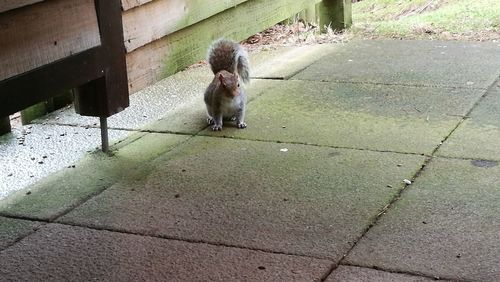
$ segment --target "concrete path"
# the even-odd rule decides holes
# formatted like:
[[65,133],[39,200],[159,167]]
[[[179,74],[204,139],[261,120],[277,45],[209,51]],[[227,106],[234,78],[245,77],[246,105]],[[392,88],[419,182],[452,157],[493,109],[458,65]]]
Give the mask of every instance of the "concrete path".
[[[74,165],[57,172],[0,202],[0,281],[374,281],[431,281],[437,279],[460,281],[500,281],[500,81],[500,44],[426,41],[359,41],[345,44],[287,48],[259,53],[253,57],[255,78],[249,88],[248,129],[240,130],[228,123],[221,132],[211,132],[204,123],[204,107],[201,94],[211,75],[205,66],[175,75],[178,91],[194,91],[201,96],[161,116],[161,110],[144,102],[143,109],[158,117],[156,121],[147,125],[117,119],[110,122],[112,129],[134,131],[132,135],[114,145],[113,156],[107,156],[97,152],[88,154]],[[56,123],[91,127],[92,121],[63,112]],[[162,94],[161,83],[147,90]]]

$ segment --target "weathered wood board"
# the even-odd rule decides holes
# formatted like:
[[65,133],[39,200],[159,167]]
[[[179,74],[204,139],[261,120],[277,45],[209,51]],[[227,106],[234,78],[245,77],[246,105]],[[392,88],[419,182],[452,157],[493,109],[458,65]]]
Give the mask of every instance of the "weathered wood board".
[[209,4],[204,0],[157,0],[132,10],[124,11],[122,19],[123,21],[125,45],[128,53],[153,41],[186,27],[201,21],[225,10],[238,5],[248,0],[222,0],[213,1]]
[[38,2],[42,2],[44,0],[1,0],[0,3],[0,13],[6,11],[12,10],[18,8],[28,5],[33,4]]
[[77,0],[73,1],[61,0],[53,0],[42,2],[26,7],[5,12],[0,14],[0,66],[0,81],[28,71],[71,55],[100,45],[100,38],[94,0]]
[[140,6],[146,3],[153,1],[154,0],[121,0],[122,4],[122,9],[125,11],[131,9],[135,7]]
[[127,69],[129,80],[129,89],[131,93],[135,92],[165,77],[183,69],[191,64],[201,60],[205,57],[207,48],[212,41],[220,37],[226,37],[235,40],[242,40],[297,13],[313,4],[317,3],[321,0],[299,0],[295,1],[283,0],[250,0],[211,17],[196,24],[187,27],[150,43],[127,54]]

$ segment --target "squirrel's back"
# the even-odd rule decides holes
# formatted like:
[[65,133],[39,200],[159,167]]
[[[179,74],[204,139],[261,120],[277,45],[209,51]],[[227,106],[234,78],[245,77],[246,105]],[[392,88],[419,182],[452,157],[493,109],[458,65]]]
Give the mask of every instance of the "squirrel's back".
[[247,83],[250,79],[250,70],[249,64],[248,55],[244,48],[238,43],[225,39],[219,39],[214,42],[209,49],[208,54],[208,61],[213,72],[215,74],[222,70],[225,70],[231,73],[235,74],[237,73],[241,78],[243,82]]

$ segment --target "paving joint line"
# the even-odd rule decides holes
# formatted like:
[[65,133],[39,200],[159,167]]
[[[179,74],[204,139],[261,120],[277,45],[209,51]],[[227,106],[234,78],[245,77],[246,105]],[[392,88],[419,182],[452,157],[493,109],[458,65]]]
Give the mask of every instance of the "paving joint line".
[[400,199],[408,186],[413,185],[415,180],[424,172],[427,166],[433,159],[435,154],[444,143],[457,129],[465,120],[465,116],[470,116],[471,113],[479,104],[489,93],[500,80],[500,76],[489,86],[487,90],[483,93],[471,107],[467,113],[447,135],[443,139],[434,149],[430,156],[426,156],[426,158],[421,166],[421,168],[415,173],[411,179],[411,184],[405,184],[391,200],[388,204],[384,206],[371,222],[363,231],[359,237],[355,240],[351,248],[345,253],[343,257],[339,262],[339,264],[343,264],[346,258],[352,251],[357,245],[360,241],[369,231],[374,226],[379,222],[382,217],[389,209],[393,207],[396,202]]
[[467,282],[467,280],[462,280],[455,278],[445,277],[439,276],[435,276],[423,273],[415,272],[400,270],[392,270],[378,267],[374,266],[372,267],[361,265],[346,263],[342,263],[338,265],[356,267],[367,269],[376,270],[385,272],[389,273],[398,274],[410,275],[410,276],[427,278],[435,280],[444,280],[460,282]]
[[[318,256],[314,256],[294,253],[275,251],[268,249],[255,248],[229,244],[192,239],[188,239],[174,236],[145,234],[117,228],[111,228],[96,226],[91,226],[69,222],[59,222],[51,220],[40,219],[13,215],[4,215],[0,214],[0,217],[15,219],[25,220],[42,223],[43,225],[39,227],[36,231],[31,232],[30,234],[19,239],[16,243],[37,231],[42,227],[51,224],[56,224],[73,227],[78,227],[98,231],[104,231],[128,235],[132,235],[151,238],[197,244],[204,244],[212,246],[230,248],[253,251],[263,252],[269,254],[282,255],[300,257],[321,260],[326,260],[331,262],[335,261],[331,258]],[[0,252],[6,249],[6,248],[0,251]]]
[[414,87],[415,88],[432,88],[453,89],[466,90],[470,89],[475,90],[486,90],[489,88],[487,87],[458,86],[440,85],[421,84],[399,83],[377,82],[351,81],[345,80],[325,80],[299,79],[295,79],[293,78],[288,81],[304,81],[311,82],[330,83],[345,84],[368,85],[392,86]]
[[16,238],[13,242],[4,247],[0,249],[0,253],[12,247],[29,236],[35,233],[41,228],[49,223],[48,221],[35,219],[26,217],[9,215],[0,213],[0,217],[11,219],[14,219],[27,221],[40,223],[41,225],[34,228],[29,232],[20,237]]

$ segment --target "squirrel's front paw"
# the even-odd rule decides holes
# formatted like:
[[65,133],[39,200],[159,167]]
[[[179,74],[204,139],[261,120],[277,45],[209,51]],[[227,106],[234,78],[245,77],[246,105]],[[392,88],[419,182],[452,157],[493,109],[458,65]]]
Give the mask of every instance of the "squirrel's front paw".
[[212,127],[212,131],[221,131],[222,130],[222,126],[220,125],[215,125],[213,126]]
[[237,128],[242,129],[246,128],[247,126],[247,124],[243,122],[238,122],[237,124]]
[[206,120],[209,125],[213,124],[214,122],[214,120],[210,117],[208,117],[207,120]]

